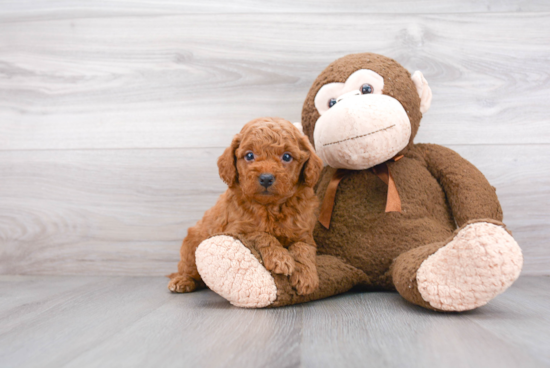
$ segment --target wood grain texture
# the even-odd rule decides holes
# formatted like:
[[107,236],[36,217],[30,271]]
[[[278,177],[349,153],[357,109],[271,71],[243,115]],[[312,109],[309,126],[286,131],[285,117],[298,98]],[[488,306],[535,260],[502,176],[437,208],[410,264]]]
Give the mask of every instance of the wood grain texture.
[[423,70],[435,94],[431,109],[424,117],[417,141],[443,144],[453,148],[477,165],[497,188],[505,213],[505,219],[525,253],[524,274],[550,275],[550,218],[546,210],[550,204],[550,176],[547,171],[550,141],[550,63],[550,3],[542,0],[425,1],[397,0],[363,2],[358,0],[301,2],[246,0],[228,1],[164,0],[102,0],[92,3],[81,0],[0,0],[0,274],[161,275],[174,270],[182,237],[225,188],[217,176],[216,158],[244,123],[259,116],[279,116],[299,122],[302,103],[314,78],[329,62],[348,53],[371,51],[394,57],[410,70]]
[[8,151],[0,162],[8,163],[1,172],[0,232],[2,256],[1,273],[129,274],[146,274],[163,275],[172,271],[178,258],[179,247],[188,227],[195,223],[226,188],[218,177],[216,161],[222,150],[189,149],[176,150]]
[[[194,224],[226,188],[218,176],[216,161],[223,149],[197,149],[116,150],[4,151],[0,153],[0,265],[0,274],[163,275],[175,271],[180,245],[188,227]],[[544,168],[550,160],[550,152],[547,145],[515,146],[450,146],[477,166],[497,189],[505,214],[505,220],[522,248],[525,256],[524,274],[539,275],[549,273],[550,254],[548,243],[548,225],[550,221],[550,174]]]
[[549,104],[550,86],[550,13],[440,14],[426,15],[404,14],[300,14],[273,13],[255,14],[180,14],[152,17],[126,16],[117,12],[93,18],[55,19],[56,10],[52,10],[52,16],[38,21],[2,21],[0,27],[0,150],[49,149],[224,147],[244,123],[259,116],[279,116],[299,122],[302,103],[314,78],[331,61],[348,53],[370,51],[394,57],[410,70],[422,70],[435,93],[432,108],[425,116],[417,141],[447,144],[550,144]]
[[46,20],[65,18],[80,18],[122,16],[136,16],[145,17],[180,14],[201,13],[324,13],[332,14],[339,13],[364,13],[368,14],[383,13],[461,13],[486,12],[517,12],[550,11],[550,4],[542,0],[450,0],[443,1],[433,0],[414,1],[410,0],[363,1],[359,0],[342,0],[338,1],[324,0],[307,0],[298,2],[289,0],[266,1],[258,0],[235,0],[231,1],[215,0],[157,0],[153,2],[145,0],[97,0],[93,2],[93,6],[86,0],[48,0],[44,1],[28,0],[1,0],[0,5],[3,11],[0,15],[0,20],[5,21]]
[[[496,316],[501,322],[516,318],[519,314],[521,320],[534,319],[540,322],[542,318],[531,315],[525,316],[513,311],[514,302],[507,304],[505,308],[493,309],[492,313],[487,313],[484,309],[464,314],[437,314],[407,303],[396,293],[366,293],[339,296],[319,303],[308,304],[304,309],[302,356],[304,366],[313,367],[353,366],[388,367],[524,367],[535,367],[545,365],[538,359],[548,359],[547,353],[536,355],[526,351],[525,346],[517,346],[518,335],[507,341],[502,341],[499,335],[486,330],[477,324],[477,320]],[[547,334],[540,327],[529,331],[548,343]],[[499,324],[493,320],[491,325]]]
[[[538,326],[550,325],[550,304],[543,301],[550,299],[550,287],[542,286],[538,278],[529,277],[519,279],[518,288],[512,288],[513,292],[503,294],[485,307],[483,311],[489,313],[493,318],[486,316],[480,317],[478,313],[472,313],[473,316],[468,318],[508,343],[512,343],[518,348],[534,356],[543,357],[545,364],[550,365],[550,328],[541,329],[537,334]],[[508,316],[511,318],[499,319],[507,305],[511,305],[511,303],[517,306]],[[550,281],[549,278],[545,278],[546,282]]]
[[235,308],[219,296],[208,290],[182,295],[171,294],[165,289],[166,279],[157,277],[93,277],[0,276],[0,358],[3,366],[48,367],[182,367],[380,367],[542,367],[550,365],[550,351],[546,348],[550,342],[550,277],[523,277],[507,291],[485,307],[466,313],[435,313],[407,303],[397,293],[351,293],[311,303],[270,310],[249,310]]

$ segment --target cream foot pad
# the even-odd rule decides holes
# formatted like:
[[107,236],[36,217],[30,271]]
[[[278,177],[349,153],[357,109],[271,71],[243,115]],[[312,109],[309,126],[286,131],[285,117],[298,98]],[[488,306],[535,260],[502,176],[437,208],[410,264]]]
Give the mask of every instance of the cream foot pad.
[[196,250],[196,265],[203,280],[210,289],[226,299],[232,304],[238,307],[253,308],[260,308],[265,307],[273,303],[277,296],[277,289],[273,277],[241,242],[230,236],[221,235],[210,238],[202,242]]
[[511,235],[506,232],[502,227],[488,223],[476,223],[467,226],[460,231],[453,240],[425,260],[417,271],[418,288],[422,298],[436,308],[447,311],[461,311],[470,310],[484,305],[493,298],[508,288],[519,276],[523,262],[521,250]]

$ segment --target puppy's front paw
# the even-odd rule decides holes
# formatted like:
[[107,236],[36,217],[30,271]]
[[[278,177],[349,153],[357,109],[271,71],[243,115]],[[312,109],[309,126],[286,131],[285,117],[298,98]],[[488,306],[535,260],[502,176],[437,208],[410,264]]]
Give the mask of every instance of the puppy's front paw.
[[318,274],[316,268],[311,268],[303,265],[297,264],[293,274],[290,276],[290,280],[291,284],[297,291],[299,295],[305,295],[310,294],[318,288],[319,284],[319,279]]
[[172,292],[177,293],[183,293],[195,291],[197,287],[196,281],[189,276],[185,275],[175,275],[170,281],[168,285],[168,289]]
[[290,254],[287,249],[280,247],[270,247],[268,248],[264,248],[261,253],[264,265],[266,269],[273,272],[277,274],[283,274],[287,276],[291,275],[295,269],[295,262]]

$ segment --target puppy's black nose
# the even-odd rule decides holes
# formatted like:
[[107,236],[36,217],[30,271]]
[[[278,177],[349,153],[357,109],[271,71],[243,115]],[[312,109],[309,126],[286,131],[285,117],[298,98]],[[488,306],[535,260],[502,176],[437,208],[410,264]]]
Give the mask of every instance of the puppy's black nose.
[[267,189],[268,187],[272,185],[275,179],[272,173],[264,173],[259,176],[259,183]]

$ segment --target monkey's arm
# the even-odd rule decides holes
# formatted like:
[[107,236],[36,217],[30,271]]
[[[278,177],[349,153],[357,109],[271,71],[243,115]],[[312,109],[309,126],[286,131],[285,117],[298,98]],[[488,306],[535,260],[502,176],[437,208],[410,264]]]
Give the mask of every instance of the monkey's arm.
[[414,147],[421,152],[427,164],[427,168],[438,181],[445,192],[456,222],[459,227],[471,220],[484,219],[492,219],[501,222],[503,218],[502,210],[496,194],[495,188],[491,186],[485,177],[476,167],[452,150],[435,144],[418,144]]

